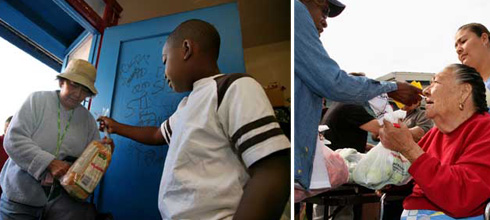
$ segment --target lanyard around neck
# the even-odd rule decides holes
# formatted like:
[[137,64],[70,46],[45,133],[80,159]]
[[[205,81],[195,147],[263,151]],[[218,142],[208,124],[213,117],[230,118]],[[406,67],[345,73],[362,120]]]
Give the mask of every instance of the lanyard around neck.
[[61,115],[60,110],[61,112],[61,106],[59,98],[58,101],[58,116],[57,123],[58,127],[57,140],[57,146],[55,154],[56,159],[57,158],[63,141],[68,129],[70,125],[71,120],[74,112],[74,108],[71,112],[63,133],[61,133]]

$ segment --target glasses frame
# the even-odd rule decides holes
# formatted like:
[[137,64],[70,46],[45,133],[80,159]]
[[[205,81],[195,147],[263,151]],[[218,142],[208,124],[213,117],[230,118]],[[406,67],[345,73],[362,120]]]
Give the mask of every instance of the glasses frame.
[[67,81],[67,85],[70,86],[71,89],[76,90],[80,89],[80,91],[86,96],[86,100],[87,98],[89,99],[94,95],[91,91],[90,89],[85,86],[81,84],[70,80],[65,80]]

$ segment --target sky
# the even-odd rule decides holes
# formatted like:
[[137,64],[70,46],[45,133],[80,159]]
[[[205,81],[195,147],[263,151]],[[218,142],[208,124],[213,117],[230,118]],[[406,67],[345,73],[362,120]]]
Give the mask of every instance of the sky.
[[322,34],[321,39],[330,56],[347,72],[364,72],[369,78],[376,78],[394,71],[411,72],[427,72],[436,73],[440,71],[446,66],[452,63],[459,63],[454,46],[454,37],[459,27],[467,23],[475,22],[481,23],[490,29],[490,0],[484,0],[366,0],[339,0],[348,6],[339,16],[334,18],[327,18],[328,26]]
[[0,134],[3,134],[5,120],[16,112],[24,102],[30,93],[36,91],[60,89],[58,83],[55,79],[58,73],[44,64],[0,37],[0,95],[1,99],[0,110]]

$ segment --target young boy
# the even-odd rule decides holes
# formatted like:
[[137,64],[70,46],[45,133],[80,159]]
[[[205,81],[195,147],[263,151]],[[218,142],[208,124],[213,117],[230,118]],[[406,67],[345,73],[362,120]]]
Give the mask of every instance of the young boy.
[[166,66],[165,73],[169,86],[177,92],[192,92],[180,102],[176,112],[159,127],[137,127],[121,124],[107,117],[99,117],[101,131],[105,126],[110,133],[115,133],[145,144],[156,145],[169,144],[169,149],[166,158],[159,191],[158,206],[163,219],[279,219],[290,195],[290,143],[284,135],[275,119],[273,110],[261,86],[252,78],[246,74],[220,74],[217,62],[219,53],[220,39],[218,32],[211,24],[200,20],[189,20],[179,25],[169,36],[163,49],[162,60]]

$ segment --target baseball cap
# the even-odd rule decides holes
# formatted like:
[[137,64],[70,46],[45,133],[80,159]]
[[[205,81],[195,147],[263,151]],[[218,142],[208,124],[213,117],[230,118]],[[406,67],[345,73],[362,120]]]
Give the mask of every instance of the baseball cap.
[[328,17],[335,17],[339,15],[345,8],[346,6],[344,4],[337,0],[328,0],[329,4],[330,12],[329,10]]

